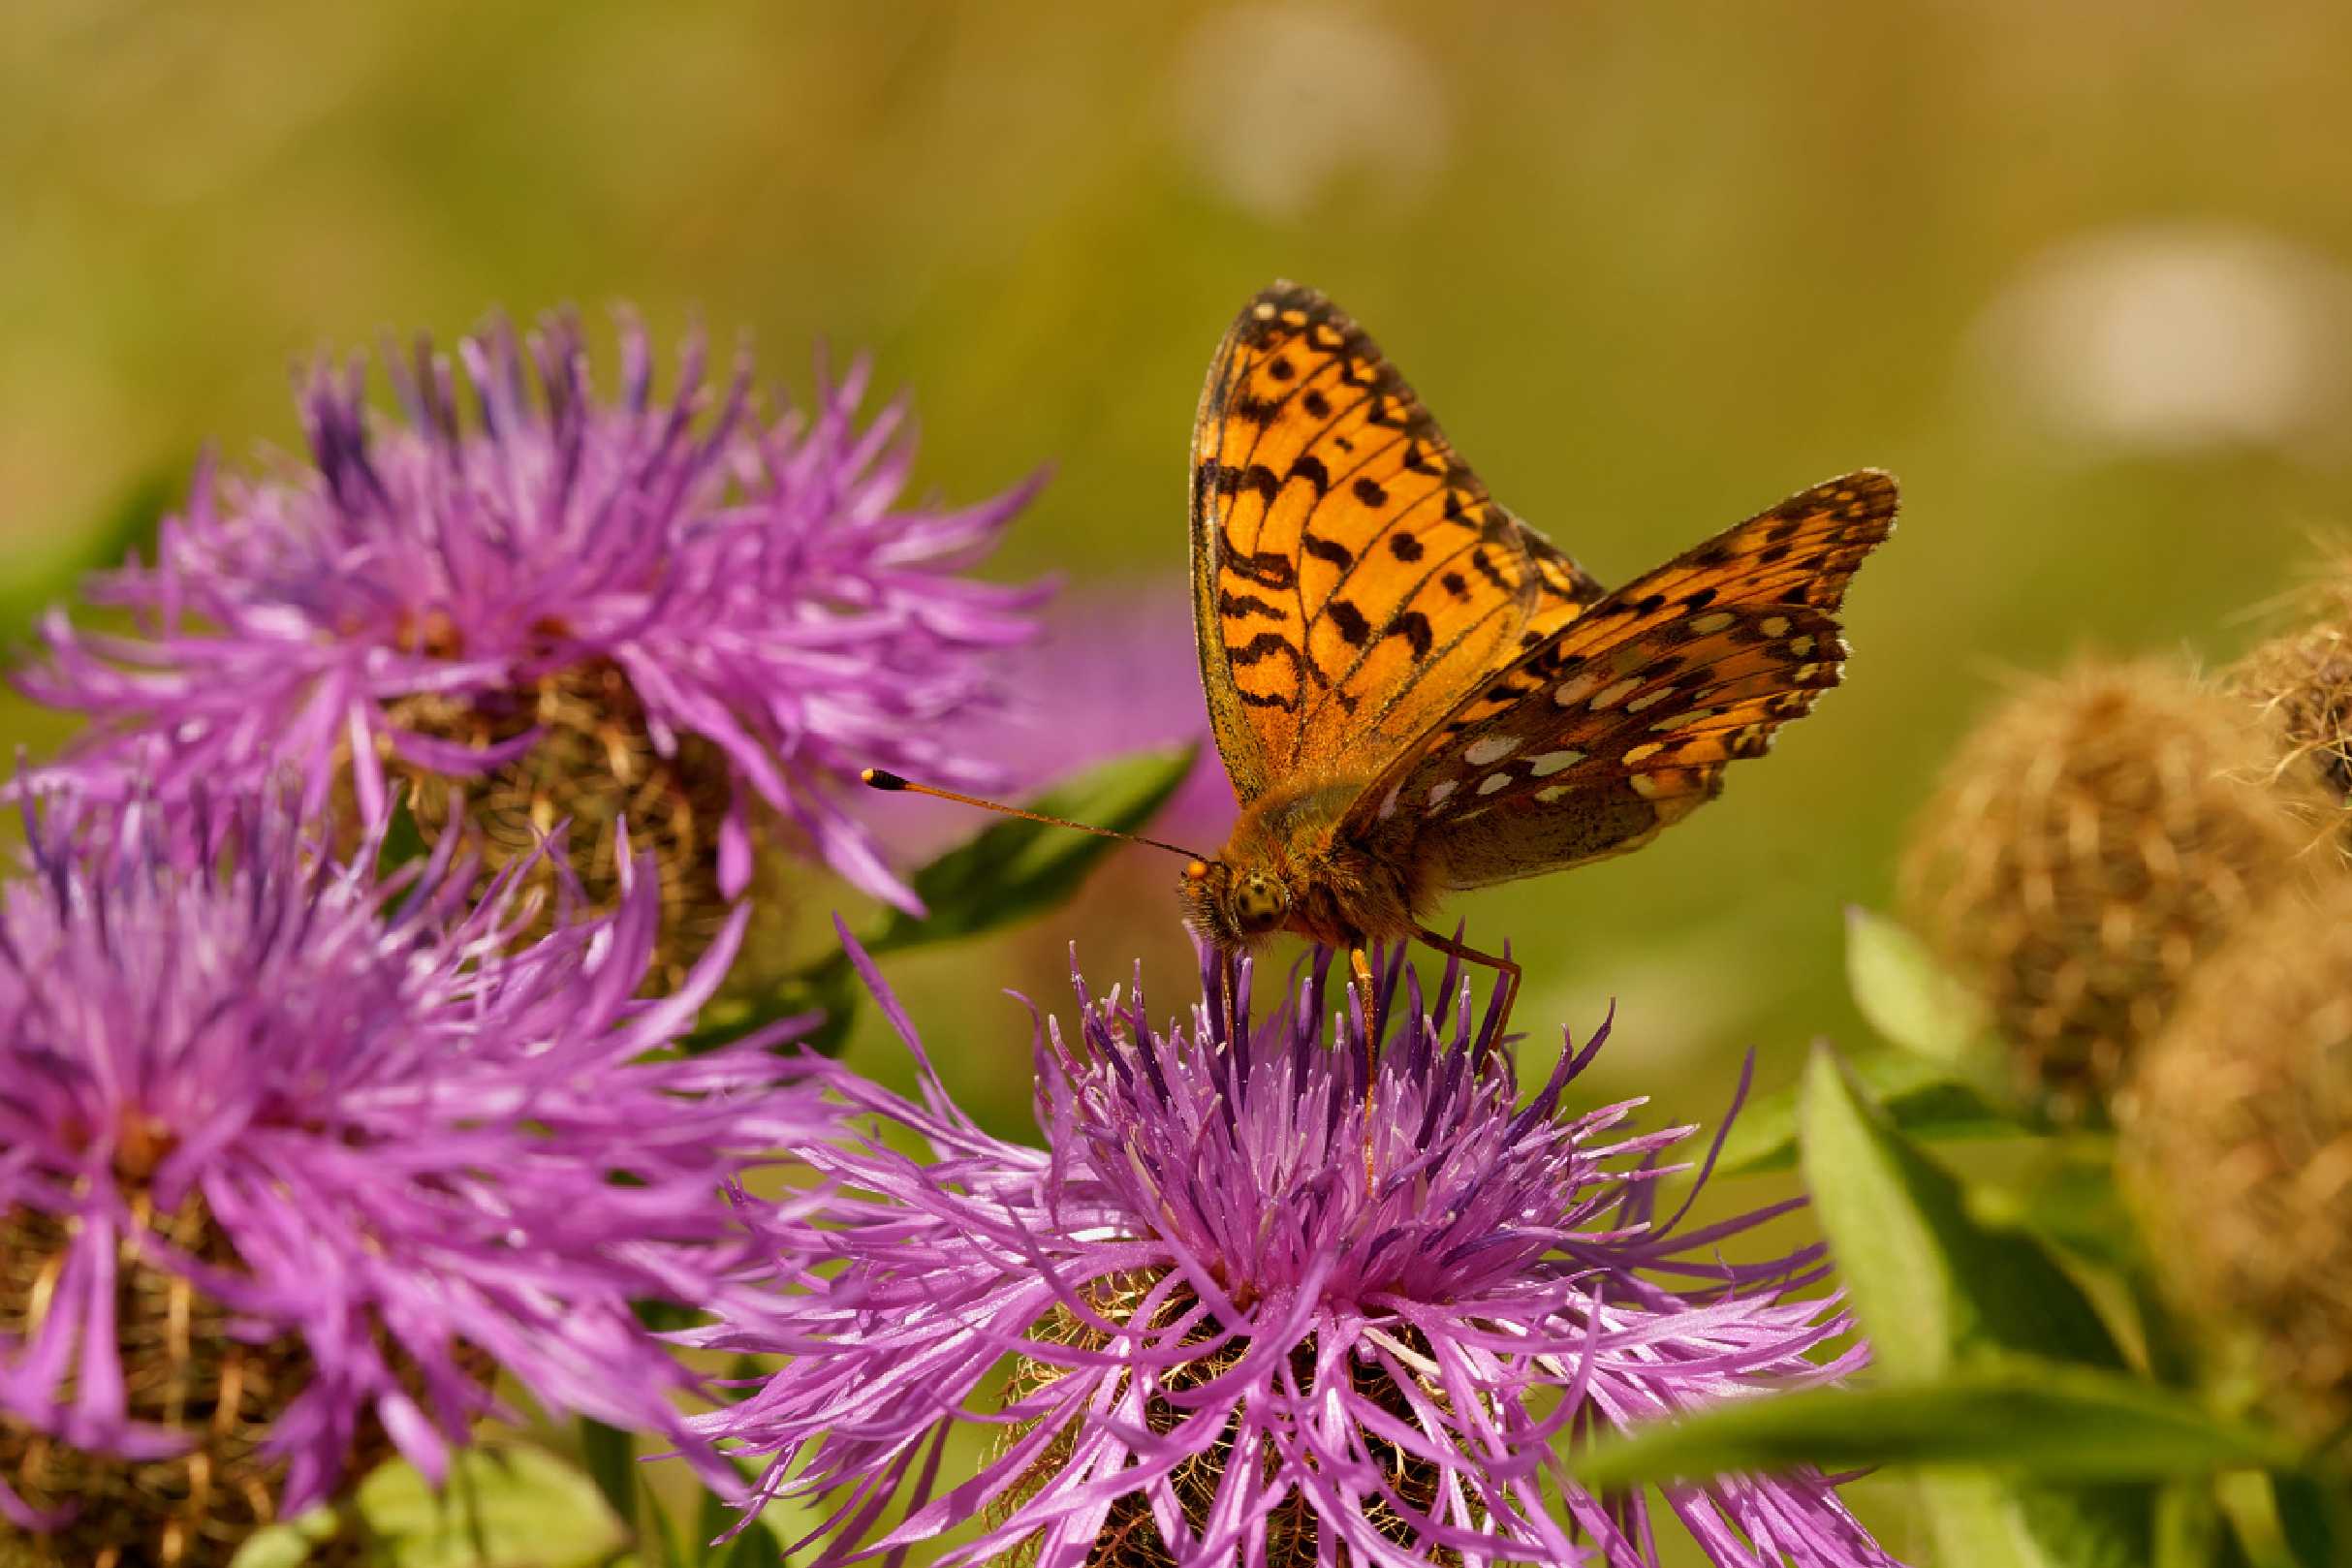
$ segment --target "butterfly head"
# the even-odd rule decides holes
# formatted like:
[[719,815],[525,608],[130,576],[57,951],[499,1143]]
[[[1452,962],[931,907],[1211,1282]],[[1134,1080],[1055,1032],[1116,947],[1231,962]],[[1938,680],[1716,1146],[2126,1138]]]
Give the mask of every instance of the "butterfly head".
[[1280,878],[1261,867],[1238,867],[1229,862],[1195,859],[1186,864],[1179,887],[1188,925],[1217,946],[1228,950],[1246,946],[1281,927],[1289,918],[1292,902],[1290,890]]

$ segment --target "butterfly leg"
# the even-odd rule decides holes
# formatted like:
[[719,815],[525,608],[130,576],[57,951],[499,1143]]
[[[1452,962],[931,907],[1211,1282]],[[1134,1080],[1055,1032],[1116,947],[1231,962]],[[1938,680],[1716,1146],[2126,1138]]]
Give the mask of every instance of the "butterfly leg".
[[1418,927],[1415,934],[1425,944],[1445,955],[1495,969],[1502,979],[1502,996],[1495,1035],[1498,1040],[1507,1030],[1522,973],[1521,965],[1513,959],[1485,953],[1444,936],[1427,927]]
[[1371,1033],[1374,1000],[1374,983],[1366,950],[1361,943],[1352,943],[1349,948],[1349,964],[1364,1020],[1364,1077],[1367,1101],[1370,1094],[1375,1066],[1374,1046]]

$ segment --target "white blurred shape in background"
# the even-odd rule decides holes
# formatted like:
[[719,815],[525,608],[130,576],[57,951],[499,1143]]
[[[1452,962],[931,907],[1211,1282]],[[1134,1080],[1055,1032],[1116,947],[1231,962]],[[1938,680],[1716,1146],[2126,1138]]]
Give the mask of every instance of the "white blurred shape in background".
[[1291,219],[1312,206],[1334,178],[1364,175],[1384,203],[1406,202],[1419,194],[1445,166],[1451,140],[1451,115],[1437,69],[1409,38],[1355,8],[1301,0],[1235,6],[1204,16],[1182,43],[1171,67],[1171,109],[1180,148],[1201,178],[1230,201],[1264,219]]
[[1975,329],[1978,359],[2003,401],[2022,400],[2021,412],[2061,436],[2083,442],[2185,455],[2220,447],[2266,445],[2333,460],[2344,455],[2346,416],[2352,415],[2352,274],[2327,257],[2266,231],[2226,222],[2182,222],[2116,228],[2065,241],[2035,256],[1988,306]]

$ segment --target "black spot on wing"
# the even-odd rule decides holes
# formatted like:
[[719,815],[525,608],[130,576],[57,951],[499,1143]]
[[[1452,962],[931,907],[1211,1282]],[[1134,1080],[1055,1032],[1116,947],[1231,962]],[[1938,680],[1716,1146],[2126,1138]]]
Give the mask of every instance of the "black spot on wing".
[[1248,615],[1256,615],[1273,618],[1284,618],[1286,612],[1270,602],[1253,595],[1220,591],[1218,607],[1220,617],[1230,618]]
[[1417,659],[1426,657],[1433,644],[1433,631],[1430,623],[1425,614],[1417,611],[1405,611],[1393,618],[1385,635],[1404,637]]
[[1229,665],[1236,668],[1245,668],[1276,655],[1287,655],[1296,669],[1301,662],[1297,648],[1289,640],[1277,634],[1269,632],[1259,634],[1246,643],[1239,645],[1228,643],[1226,651]]
[[1305,553],[1345,569],[1353,565],[1355,556],[1347,547],[1309,532],[1301,536],[1301,549]]

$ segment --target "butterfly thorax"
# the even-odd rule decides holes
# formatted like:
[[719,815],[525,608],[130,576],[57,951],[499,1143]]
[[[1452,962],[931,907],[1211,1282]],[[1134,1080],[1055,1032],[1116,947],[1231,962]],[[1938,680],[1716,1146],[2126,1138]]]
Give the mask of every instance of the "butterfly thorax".
[[1308,785],[1270,793],[1246,806],[1217,860],[1189,865],[1179,888],[1188,924],[1206,939],[1224,951],[1246,948],[1280,929],[1322,944],[1344,947],[1399,940],[1414,934],[1417,909],[1434,894],[1413,862],[1341,831],[1349,807],[1362,795],[1359,782]]

